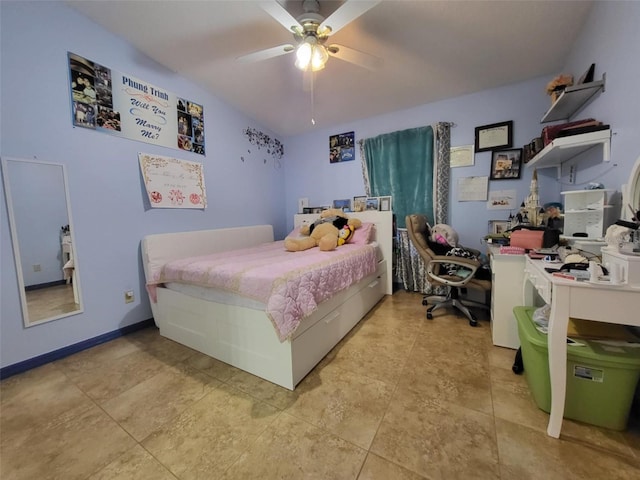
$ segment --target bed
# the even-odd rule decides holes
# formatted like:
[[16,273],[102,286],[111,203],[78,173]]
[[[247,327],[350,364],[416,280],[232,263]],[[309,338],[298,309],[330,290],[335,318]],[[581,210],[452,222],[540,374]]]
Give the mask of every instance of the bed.
[[[392,293],[392,212],[372,212],[352,214],[364,222],[374,224],[375,263],[372,271],[357,282],[319,303],[313,312],[304,316],[297,327],[284,338],[273,322],[273,317],[260,302],[224,292],[211,292],[205,287],[183,287],[176,282],[153,284],[149,289],[152,313],[161,335],[283,387],[292,390],[305,376],[380,300],[384,295]],[[186,257],[196,257],[252,248],[275,241],[271,225],[254,226],[150,235],[142,240],[143,265],[147,283],[152,284],[158,269],[172,262],[179,262]],[[301,214],[294,217],[295,228],[319,218],[317,214]],[[305,252],[288,252],[287,255],[299,255]]]

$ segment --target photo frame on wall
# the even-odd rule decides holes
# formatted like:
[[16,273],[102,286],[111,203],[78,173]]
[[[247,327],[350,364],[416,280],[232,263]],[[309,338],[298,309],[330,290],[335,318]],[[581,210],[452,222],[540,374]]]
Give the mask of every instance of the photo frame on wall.
[[379,198],[379,210],[382,211],[391,211],[392,207],[391,209],[392,197],[390,196],[382,196],[380,197]]
[[519,179],[521,175],[522,155],[522,148],[517,149],[492,151],[492,157],[490,179],[493,180],[500,180]]
[[513,120],[476,127],[475,130],[475,152],[478,152],[510,148],[513,144]]

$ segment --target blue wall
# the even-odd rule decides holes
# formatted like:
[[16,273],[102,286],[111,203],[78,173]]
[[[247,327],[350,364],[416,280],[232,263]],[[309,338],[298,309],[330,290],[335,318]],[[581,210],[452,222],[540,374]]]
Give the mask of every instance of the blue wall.
[[[299,197],[309,197],[311,205],[328,204],[334,199],[364,194],[359,155],[351,162],[328,164],[328,136],[354,130],[357,139],[441,121],[453,121],[452,146],[473,144],[475,126],[510,120],[514,120],[514,145],[519,146],[538,136],[542,127],[539,121],[551,102],[544,92],[548,77],[447,100],[281,140],[286,150],[281,166],[254,153],[241,131],[248,126],[270,133],[212,95],[148,59],[124,42],[58,2],[1,2],[2,71],[0,96],[2,155],[63,163],[67,165],[85,310],[83,314],[23,329],[4,196],[0,210],[1,280],[0,366],[7,366],[151,317],[145,295],[139,248],[140,238],[149,233],[265,223],[272,223],[281,238],[291,226]],[[560,190],[579,189],[594,178],[615,189],[627,180],[632,164],[639,155],[640,98],[635,87],[638,77],[640,3],[630,2],[597,2],[582,36],[575,46],[564,70],[578,77],[595,61],[597,78],[607,71],[607,90],[578,116],[593,116],[613,125],[612,164],[603,164],[595,153],[583,155],[578,161],[577,184],[566,186],[567,176],[556,181],[554,168],[539,171],[542,200],[560,200]],[[205,106],[207,158],[71,127],[68,89],[67,51],[71,51],[201,103]],[[204,162],[209,206],[206,211],[145,210],[137,156],[140,151]],[[457,202],[457,178],[489,174],[490,153],[476,153],[474,167],[452,169],[451,222],[459,232],[463,243],[479,247],[489,219],[506,218],[508,211],[487,211],[484,202]],[[516,189],[522,199],[528,192],[532,171],[525,169],[520,180],[491,182],[490,190]],[[124,305],[123,290],[135,288],[137,303]]]
[[[4,192],[1,196],[1,287],[0,360],[3,367],[151,318],[140,260],[140,241],[144,234],[267,223],[274,225],[276,235],[284,236],[284,168],[258,151],[246,152],[253,147],[242,133],[246,127],[256,128],[272,136],[270,132],[199,87],[142,55],[127,43],[106,31],[60,2],[4,2],[0,3],[2,56],[1,83],[1,155],[66,164],[84,306],[85,313],[24,329],[23,325]],[[207,157],[120,138],[72,126],[69,93],[68,50],[204,105]],[[208,200],[207,210],[145,210],[137,152],[165,155],[203,163]],[[136,303],[124,304],[124,290],[135,289]]]
[[[421,106],[287,139],[288,155],[286,173],[288,221],[296,210],[298,198],[308,197],[312,206],[330,204],[333,199],[346,198],[364,194],[359,150],[355,161],[333,164],[328,162],[328,140],[330,135],[355,130],[356,141],[383,133],[446,121],[457,124],[451,131],[451,146],[474,144],[474,127],[509,120],[514,120],[514,147],[519,147],[540,135],[543,125],[538,123],[551,104],[544,87],[554,75]],[[640,2],[597,2],[581,36],[574,46],[563,73],[572,73],[577,80],[591,63],[596,63],[596,80],[607,72],[606,91],[573,119],[593,117],[613,126],[612,161],[608,164],[602,162],[602,150],[595,148],[566,164],[559,180],[555,168],[538,170],[541,202],[562,201],[560,191],[582,189],[591,181],[603,182],[606,188],[619,189],[627,181],[634,161],[640,154],[638,135],[640,131],[640,94],[636,86],[640,68],[640,31],[637,27],[640,16]],[[456,229],[463,244],[478,248],[482,247],[480,240],[486,231],[489,219],[507,219],[509,211],[487,210],[484,202],[457,202],[457,182],[460,177],[489,175],[491,159],[489,151],[475,154],[475,166],[451,169],[450,222]],[[517,190],[519,204],[528,195],[532,171],[525,168],[520,180],[491,181],[488,190]],[[576,184],[568,184],[568,170],[571,163],[577,163]]]

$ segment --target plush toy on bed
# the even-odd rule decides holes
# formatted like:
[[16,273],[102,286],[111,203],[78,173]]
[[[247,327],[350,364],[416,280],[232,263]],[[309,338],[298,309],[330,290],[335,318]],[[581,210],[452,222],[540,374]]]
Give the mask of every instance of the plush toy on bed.
[[350,218],[341,209],[327,209],[320,214],[320,218],[310,225],[304,225],[300,230],[301,238],[286,237],[285,242],[285,249],[289,251],[300,251],[309,249],[318,246],[320,250],[327,251],[334,250],[338,246],[348,242],[353,235],[353,232],[362,225],[361,221],[355,218]]

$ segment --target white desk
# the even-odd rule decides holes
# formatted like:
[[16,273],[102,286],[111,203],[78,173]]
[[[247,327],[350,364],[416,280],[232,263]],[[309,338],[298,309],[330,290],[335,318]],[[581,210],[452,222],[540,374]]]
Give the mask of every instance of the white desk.
[[522,294],[521,287],[524,277],[525,255],[500,254],[500,246],[490,245],[488,249],[490,254],[492,277],[491,320],[492,340],[494,345],[513,349],[517,349],[520,345],[516,320],[513,313],[513,308],[522,305]]
[[559,439],[565,404],[567,353],[566,339],[569,317],[619,324],[640,326],[640,285],[603,286],[555,277],[544,270],[545,264],[539,260],[532,260],[527,257],[525,268],[524,297],[527,305],[532,305],[534,290],[538,293],[546,303],[551,304],[548,338],[548,350],[551,386],[551,408],[547,434]]

